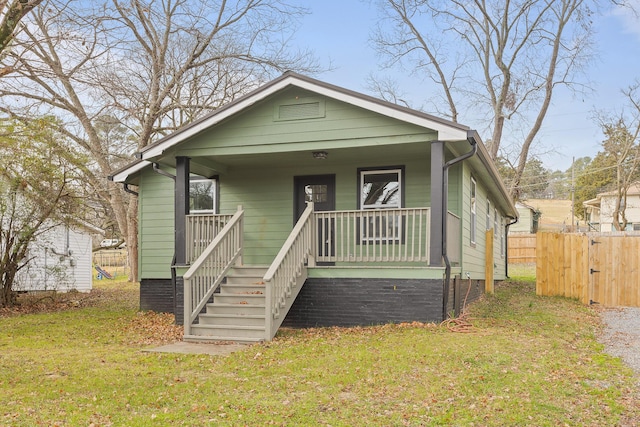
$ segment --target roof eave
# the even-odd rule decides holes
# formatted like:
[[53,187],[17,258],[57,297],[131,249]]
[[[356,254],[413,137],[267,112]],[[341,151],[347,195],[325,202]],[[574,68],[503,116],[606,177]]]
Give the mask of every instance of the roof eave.
[[478,147],[478,151],[477,155],[485,168],[489,171],[492,178],[497,187],[499,192],[507,203],[507,207],[512,212],[507,212],[507,216],[515,219],[518,218],[518,212],[514,202],[499,173],[489,153],[476,130],[468,130],[468,140],[474,139]]
[[132,175],[151,165],[151,162],[144,160],[137,160],[122,168],[116,171],[111,175],[107,177],[110,181],[118,183],[126,183],[131,175]]
[[153,159],[159,157],[168,149],[204,131],[214,125],[265,99],[275,93],[289,86],[293,86],[318,93],[322,95],[390,117],[437,131],[439,140],[466,140],[469,127],[404,107],[366,95],[291,72],[287,72],[278,78],[243,96],[220,108],[211,114],[188,125],[140,151],[136,156],[143,160]]

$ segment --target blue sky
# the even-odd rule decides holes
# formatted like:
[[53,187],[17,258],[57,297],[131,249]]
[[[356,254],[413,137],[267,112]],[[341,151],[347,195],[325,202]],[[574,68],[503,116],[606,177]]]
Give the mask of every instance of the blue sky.
[[[593,156],[599,151],[602,134],[594,116],[594,110],[612,111],[621,109],[623,101],[621,90],[640,78],[640,21],[630,13],[612,9],[595,19],[597,59],[586,70],[593,92],[587,95],[578,97],[567,90],[561,89],[555,92],[553,105],[538,136],[537,152],[547,168],[564,170],[569,168],[573,157]],[[377,9],[367,1],[353,0],[316,0],[305,2],[311,13],[303,19],[297,34],[298,43],[315,51],[324,66],[332,65],[334,70],[315,76],[320,79],[352,90],[368,93],[366,79],[371,74],[388,75],[399,79],[409,88],[421,85],[420,81],[408,79],[395,70],[381,71],[379,67],[380,60],[369,42],[370,33],[377,21]],[[463,116],[459,117],[460,122],[478,130],[483,126],[477,118]],[[430,95],[408,88],[407,92],[417,92],[411,104],[418,107],[422,102],[420,98]],[[640,11],[640,0],[635,1]],[[480,131],[484,138],[488,137],[485,132]]]

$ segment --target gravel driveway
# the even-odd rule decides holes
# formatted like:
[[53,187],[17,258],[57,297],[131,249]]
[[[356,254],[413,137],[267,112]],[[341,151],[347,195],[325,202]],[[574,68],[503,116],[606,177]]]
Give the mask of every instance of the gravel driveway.
[[608,354],[619,357],[636,372],[640,378],[640,308],[616,308],[603,310],[601,314],[604,326],[603,333],[599,340],[605,345],[605,350]]

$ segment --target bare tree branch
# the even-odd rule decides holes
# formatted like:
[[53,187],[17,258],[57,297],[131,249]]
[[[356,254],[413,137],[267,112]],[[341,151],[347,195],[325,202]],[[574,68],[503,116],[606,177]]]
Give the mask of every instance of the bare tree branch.
[[[556,87],[562,85],[569,87],[576,85],[574,78],[586,65],[590,58],[592,34],[589,23],[592,13],[590,0],[379,0],[384,19],[391,19],[394,24],[394,32],[377,31],[374,40],[378,51],[388,61],[386,65],[403,67],[433,76],[449,106],[450,118],[457,120],[462,107],[478,109],[478,105],[484,104],[491,112],[491,120],[488,126],[491,136],[487,144],[492,157],[497,159],[510,119],[522,122],[528,129],[520,150],[511,193],[517,198],[517,187],[531,148],[546,116]],[[463,60],[451,65],[452,56],[446,47],[462,53]],[[505,143],[519,142],[512,139]]]
[[137,277],[137,201],[105,177],[131,159],[131,154],[179,127],[194,120],[245,93],[276,74],[289,69],[311,73],[320,70],[310,52],[290,50],[288,41],[297,20],[306,10],[280,0],[215,0],[107,0],[104,5],[67,0],[48,0],[30,16],[22,30],[16,34],[11,50],[0,61],[0,66],[8,66],[13,71],[0,81],[0,111],[10,117],[25,119],[32,115],[53,114],[62,120],[58,131],[83,150],[90,159],[84,172],[96,194],[92,201],[112,213],[129,250],[133,277]]

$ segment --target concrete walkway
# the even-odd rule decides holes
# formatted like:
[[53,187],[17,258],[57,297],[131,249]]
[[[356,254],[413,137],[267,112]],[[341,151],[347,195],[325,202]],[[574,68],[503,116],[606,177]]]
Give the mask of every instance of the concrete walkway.
[[218,356],[225,356],[230,354],[233,352],[242,350],[248,347],[251,344],[229,343],[206,343],[184,342],[177,342],[175,343],[153,348],[145,349],[142,351],[149,352],[169,353],[190,354],[202,354]]

